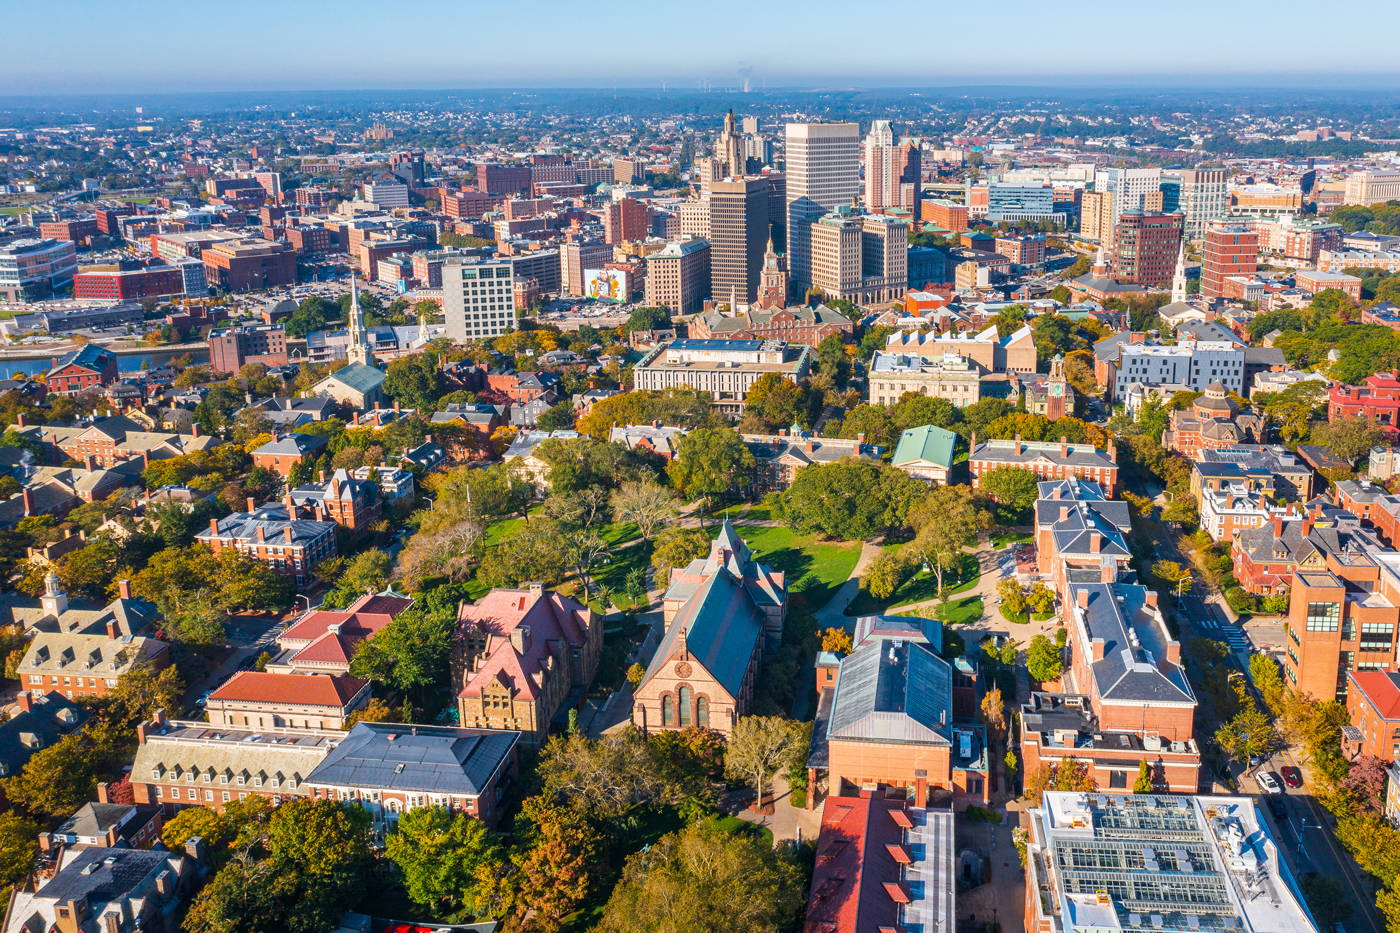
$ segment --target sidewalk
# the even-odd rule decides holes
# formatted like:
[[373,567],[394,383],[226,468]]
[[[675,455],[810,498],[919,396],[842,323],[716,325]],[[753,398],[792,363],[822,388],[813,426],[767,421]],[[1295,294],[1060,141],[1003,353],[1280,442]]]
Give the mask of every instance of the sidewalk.
[[770,815],[756,813],[748,809],[752,787],[731,793],[720,805],[723,810],[743,820],[767,827],[773,834],[775,844],[782,840],[815,840],[820,833],[821,817],[820,808],[809,811],[791,806],[788,784],[781,776],[769,779],[768,788],[774,800],[774,813]]

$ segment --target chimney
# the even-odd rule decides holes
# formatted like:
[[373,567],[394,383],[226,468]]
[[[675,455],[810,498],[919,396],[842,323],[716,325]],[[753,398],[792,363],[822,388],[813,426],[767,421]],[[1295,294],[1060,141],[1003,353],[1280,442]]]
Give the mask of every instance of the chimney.
[[1153,608],[1157,608],[1159,604],[1158,592],[1150,590],[1145,593],[1145,601],[1147,605]]
[[189,837],[185,844],[185,855],[197,864],[202,864],[205,859],[205,845],[202,837],[199,836]]
[[1280,538],[1282,534],[1283,520],[1281,515],[1275,515],[1272,520],[1273,528],[1273,533],[1275,538]]
[[975,431],[972,431],[970,438],[969,451],[975,450],[977,445],[977,435]]
[[1166,648],[1166,660],[1176,665],[1180,665],[1181,659],[1181,645],[1179,641],[1174,640],[1168,642]]
[[255,498],[249,497],[245,499],[246,505],[246,509],[248,513],[252,513],[256,511],[256,507]]
[[1015,443],[1015,453],[1018,457],[1023,452],[1022,435],[1016,434],[1014,439]]
[[196,422],[191,425],[191,436],[197,438],[201,436],[201,429],[200,425]]
[[59,358],[53,357],[51,360],[51,369],[57,369],[59,362]]
[[805,444],[805,449],[807,453],[812,453],[814,450],[814,442],[810,439],[808,439]]
[[1312,516],[1305,517],[1302,523],[1301,532],[1302,537],[1305,539],[1309,536],[1313,526]]
[[256,530],[256,538],[259,543],[265,543],[265,530],[263,526],[259,525]]
[[1105,643],[1103,638],[1100,637],[1091,639],[1092,661],[1102,660],[1105,652]]
[[394,412],[401,412],[401,404],[399,400],[395,400],[394,405]]
[[1057,484],[1052,491],[1051,498],[1058,501],[1061,497],[1061,487]]
[[318,482],[325,483],[325,472],[322,470],[318,472]]
[[[1061,505],[1059,509],[1059,520],[1063,521],[1067,519],[1070,510],[1068,506]],[[1055,492],[1058,493],[1058,488]]]
[[374,407],[375,411],[380,411],[382,408],[382,404],[380,401],[376,401]]
[[137,724],[136,731],[136,735],[138,740],[138,744],[145,744],[147,733],[147,726],[145,722]]
[[1079,608],[1087,608],[1089,604],[1089,592],[1085,589],[1076,590],[1076,603]]
[[16,700],[16,704],[23,712],[30,712],[33,708],[33,694],[29,691],[20,691],[17,695]]
[[108,620],[106,624],[107,635],[109,639],[114,640],[118,638],[120,634],[116,620]]
[[84,466],[85,470],[89,473],[95,471],[95,457],[91,454],[86,454],[83,458]]
[[216,536],[218,535],[218,519],[210,519],[210,531],[211,535]]
[[1224,492],[1224,507],[1227,511],[1233,508],[1234,500],[1233,492],[1228,487]]
[[293,544],[293,531],[291,527],[286,527],[284,530],[284,536],[286,544]]
[[292,496],[289,493],[284,496],[284,506],[286,509],[288,514],[289,520],[296,520],[296,506]]
[[1116,442],[1110,438],[1108,452],[1111,461],[1116,465],[1118,456]]
[[429,444],[433,444],[433,437],[430,433],[425,436],[425,443]]
[[1102,535],[1097,531],[1090,533],[1090,552],[1095,554],[1100,553],[1102,542]]
[[1061,458],[1067,458],[1068,452],[1068,444],[1066,436],[1060,436],[1060,454]]
[[27,426],[27,417],[25,413],[21,412],[16,414],[16,427],[23,428]]
[[358,426],[359,424],[360,413],[357,411],[353,413],[352,418],[351,426],[354,427]]
[[1100,568],[1100,582],[1107,584],[1115,582],[1117,577],[1117,563],[1111,560],[1101,561]]
[[148,468],[150,463],[149,451],[146,449],[142,449],[141,454],[143,465],[143,469]]
[[28,486],[22,488],[21,492],[24,509],[24,513],[25,517],[31,517],[33,514],[33,505],[32,494]]
[[315,501],[313,508],[316,521],[324,521],[324,510],[320,501]]
[[522,655],[528,651],[531,645],[531,632],[529,626],[521,625],[517,625],[510,633],[510,640],[513,647],[517,653]]
[[866,433],[858,433],[856,441],[858,446],[864,446],[866,442]]
[[96,792],[99,803],[109,803],[108,794],[108,784],[105,782],[99,782],[96,786]]
[[168,903],[174,894],[174,886],[173,877],[170,871],[168,869],[160,871],[155,880],[156,889],[162,900]]

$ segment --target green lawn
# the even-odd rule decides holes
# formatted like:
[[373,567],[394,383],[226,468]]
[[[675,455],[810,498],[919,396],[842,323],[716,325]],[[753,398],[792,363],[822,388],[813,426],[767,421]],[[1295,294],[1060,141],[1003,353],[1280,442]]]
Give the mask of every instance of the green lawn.
[[[976,622],[981,619],[984,611],[983,598],[979,595],[956,601],[951,601],[943,608],[937,611],[936,616],[947,625],[966,624]],[[919,613],[909,613],[917,616]]]
[[1000,549],[1013,544],[1029,542],[1034,540],[1034,533],[1008,533],[993,536],[991,540],[993,549]]
[[[808,609],[814,611],[826,605],[849,577],[859,559],[861,542],[820,542],[815,535],[800,535],[785,527],[748,526],[738,525],[737,529],[756,557],[764,563],[786,574],[789,592],[803,591]],[[720,525],[712,525],[707,528],[712,538],[718,537]]]
[[[937,598],[937,578],[935,573],[919,571],[897,589],[890,599],[883,600],[877,599],[867,590],[861,590],[846,611],[846,615],[855,616],[876,614],[891,606],[900,606]],[[965,554],[959,571],[945,573],[945,583],[949,588],[949,596],[966,592],[977,584],[980,577],[980,565],[975,555]],[[900,548],[901,543],[884,547],[884,553],[892,553]]]

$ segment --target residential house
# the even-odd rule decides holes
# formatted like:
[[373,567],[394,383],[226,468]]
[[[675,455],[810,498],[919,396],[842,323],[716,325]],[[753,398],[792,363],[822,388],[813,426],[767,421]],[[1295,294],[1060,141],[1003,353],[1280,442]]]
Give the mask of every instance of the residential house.
[[18,774],[37,751],[52,746],[63,738],[81,728],[90,719],[90,712],[55,690],[46,691],[37,685],[33,690],[21,689],[16,697],[17,713],[0,725],[0,777],[8,778]]
[[641,449],[657,455],[661,458],[668,461],[674,458],[678,451],[679,439],[689,433],[690,428],[665,426],[657,421],[647,425],[631,425],[620,426],[615,424],[611,427],[608,440],[612,443],[622,443],[630,449]]
[[522,404],[537,398],[547,397],[550,402],[556,401],[562,389],[560,377],[555,373],[543,371],[522,373],[489,373],[486,378],[488,388],[506,397],[514,404]]
[[278,731],[286,729],[341,729],[346,727],[352,714],[367,705],[371,694],[369,681],[338,674],[305,673],[291,674],[242,670],[237,672],[209,695],[205,708],[210,724]]
[[198,425],[191,425],[188,434],[149,431],[126,416],[95,419],[91,424],[68,427],[48,425],[30,428],[25,432],[44,445],[51,461],[60,462],[69,459],[84,462],[91,455],[96,465],[111,468],[127,461],[142,461],[144,465],[155,460],[168,459],[214,448],[224,443],[221,439],[204,435]]
[[280,438],[272,440],[253,451],[254,465],[277,473],[286,479],[297,465],[307,460],[314,460],[324,453],[328,443],[325,438],[309,434],[291,433]]
[[1214,542],[1230,542],[1241,530],[1259,528],[1271,522],[1275,516],[1286,514],[1287,509],[1273,505],[1263,491],[1239,484],[1227,483],[1217,489],[1207,487],[1202,490],[1200,504],[1200,527],[1208,533]]
[[98,801],[87,803],[52,832],[40,832],[39,840],[41,858],[57,864],[68,853],[91,847],[147,849],[160,840],[160,830],[164,822],[159,808],[111,802],[107,799],[109,784],[99,783],[97,787]]
[[337,468],[329,479],[322,477],[318,481],[295,487],[287,495],[285,504],[290,514],[297,509],[305,509],[314,514],[318,520],[329,520],[346,529],[356,538],[362,538],[371,533],[371,524],[382,515],[384,499],[378,482],[353,478],[348,471]]
[[531,583],[524,589],[494,589],[474,605],[464,602],[459,608],[451,666],[460,724],[474,728],[517,731],[526,742],[540,746],[548,739],[550,723],[560,711],[578,706],[597,672],[602,644],[602,620],[586,605],[545,589],[540,583]]
[[540,431],[536,430],[518,435],[507,449],[502,456],[502,461],[507,464],[518,462],[526,473],[535,484],[545,489],[549,488],[548,475],[552,466],[537,454],[537,447],[546,441],[557,440],[563,441],[576,440],[581,436],[576,431],[570,430]]
[[197,882],[202,846],[194,839],[184,855],[167,850],[93,846],[76,851],[43,885],[32,891],[16,887],[6,916],[8,923],[4,933],[33,933],[37,931],[58,931],[62,933],[126,933],[169,929],[168,919],[179,914]]

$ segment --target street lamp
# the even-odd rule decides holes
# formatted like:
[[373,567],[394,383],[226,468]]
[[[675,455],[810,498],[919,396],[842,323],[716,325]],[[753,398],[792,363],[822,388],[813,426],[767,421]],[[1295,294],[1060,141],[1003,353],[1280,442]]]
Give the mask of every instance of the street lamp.
[[1300,815],[1299,819],[1298,840],[1298,855],[1300,859],[1304,854],[1304,833],[1305,829],[1310,828],[1323,829],[1321,823],[1308,824],[1306,821],[1306,815]]

